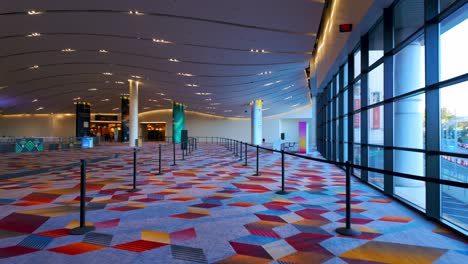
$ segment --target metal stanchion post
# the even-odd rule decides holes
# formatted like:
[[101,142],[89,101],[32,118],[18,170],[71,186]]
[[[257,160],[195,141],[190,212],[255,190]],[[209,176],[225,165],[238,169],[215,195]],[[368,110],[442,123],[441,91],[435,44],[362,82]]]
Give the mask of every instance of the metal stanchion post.
[[240,156],[239,154],[240,158],[239,161],[242,161],[242,155],[243,157],[242,148],[243,143],[241,141],[240,143],[240,151],[239,152]]
[[137,192],[141,190],[136,188],[136,183],[137,165],[137,148],[134,148],[133,159],[133,189],[126,191],[129,192]]
[[276,192],[278,194],[287,194],[287,192],[285,190],[285,163],[284,154],[284,150],[281,150],[281,169],[282,173],[281,184],[281,190]]
[[256,173],[252,176],[260,176],[259,169],[259,147],[260,146],[256,145]]
[[159,144],[159,158],[158,171],[158,175],[162,175],[163,174],[161,170],[162,165],[161,164],[162,158],[161,154],[162,156],[161,144]]
[[69,233],[72,235],[81,235],[89,232],[95,230],[95,226],[85,226],[86,207],[86,160],[82,159],[81,160],[80,159],[81,163],[80,195],[80,226],[75,228],[71,229]]
[[184,144],[186,143],[181,141],[181,145],[182,155],[182,159],[183,161],[185,157],[184,150],[185,145]]
[[235,156],[237,157],[238,155],[238,141],[237,140],[233,141],[235,142],[234,151]]
[[245,162],[244,166],[247,166],[248,164],[248,159],[247,161],[248,156],[247,158],[248,151],[247,148],[248,146],[246,141],[245,144]]
[[358,236],[362,233],[361,232],[357,230],[351,228],[351,176],[350,169],[351,169],[349,161],[345,163],[346,179],[346,226],[344,227],[337,228],[335,231],[340,234],[347,236]]
[[175,142],[173,142],[173,164],[170,165],[172,166],[176,166],[176,151]]

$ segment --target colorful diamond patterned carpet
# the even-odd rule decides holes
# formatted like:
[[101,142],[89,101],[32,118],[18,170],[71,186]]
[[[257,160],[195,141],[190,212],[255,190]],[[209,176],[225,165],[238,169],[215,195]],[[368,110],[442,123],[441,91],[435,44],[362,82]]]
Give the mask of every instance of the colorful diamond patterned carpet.
[[[163,175],[158,175],[158,159],[155,144],[146,144],[138,154],[137,192],[126,192],[132,188],[133,153],[126,145],[114,144],[87,150],[54,151],[30,154],[4,154],[0,160],[0,263],[229,263],[278,263],[468,263],[468,246],[466,238],[424,218],[419,214],[358,181],[352,181],[352,226],[363,233],[357,237],[345,237],[336,233],[335,229],[345,224],[345,180],[343,171],[333,166],[286,156],[286,195],[275,194],[281,187],[281,156],[268,152],[260,152],[260,176],[254,176],[255,154],[251,148],[248,167],[224,147],[216,144],[202,144],[183,161],[178,153],[176,165],[172,167],[172,147],[163,147]],[[101,158],[109,156],[87,166],[87,225],[93,225],[96,230],[83,235],[70,235],[69,230],[79,225],[79,166],[60,167],[77,161],[81,158]],[[24,173],[11,178],[18,170]]]

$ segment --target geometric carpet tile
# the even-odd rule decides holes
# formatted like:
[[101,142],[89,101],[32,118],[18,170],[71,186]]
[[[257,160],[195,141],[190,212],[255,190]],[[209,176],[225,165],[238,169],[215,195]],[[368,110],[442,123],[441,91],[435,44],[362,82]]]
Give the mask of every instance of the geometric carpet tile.
[[91,232],[86,234],[83,240],[83,242],[98,245],[109,247],[111,243],[113,236],[114,235],[106,234]]
[[[296,252],[281,258],[277,260],[279,264],[280,263],[285,263],[304,264],[319,263],[323,263],[334,257],[334,255],[327,252],[323,253],[324,252],[303,252],[300,251]],[[361,264],[372,264],[370,263],[364,262]]]
[[164,243],[162,243],[142,240],[138,240],[136,241],[130,242],[113,246],[113,248],[130,251],[137,252],[141,252],[145,251],[150,250],[164,246],[168,245]]
[[171,245],[171,251],[173,258],[177,259],[182,260],[200,263],[208,263],[205,255],[202,249],[176,245]]
[[448,251],[447,249],[434,248],[428,247],[408,245],[376,241],[371,241],[340,255],[343,258],[354,259],[364,261],[370,261],[390,263],[432,263],[435,261]]
[[279,240],[281,239],[277,237],[258,236],[256,235],[247,235],[249,236],[244,236],[233,240],[233,242],[247,244],[255,245],[259,246],[263,246]]
[[19,236],[24,235],[24,233],[18,232],[2,229],[0,229],[0,239],[8,238],[13,237],[15,237]]
[[5,258],[7,258],[22,255],[34,252],[39,251],[39,249],[32,248],[20,246],[10,246],[12,247],[0,248],[0,259]]
[[380,218],[377,220],[383,221],[394,222],[407,223],[413,220],[412,218],[408,217],[389,216],[388,216],[385,216]]
[[30,233],[34,232],[38,228],[50,218],[48,217],[34,215],[30,215],[15,213],[13,213],[0,220],[0,229],[3,229],[15,232]]
[[231,246],[235,251],[237,254],[266,259],[272,260],[272,258],[270,255],[262,246],[249,244],[234,242],[229,242]]
[[35,233],[35,235],[48,237],[52,238],[56,238],[70,235],[70,230],[66,228],[61,228],[63,229],[58,229],[47,231],[42,232],[38,233]]
[[[218,264],[267,264],[271,262],[271,259],[268,259],[255,257],[244,255],[235,255],[213,263]],[[284,264],[289,263],[289,262],[283,262],[286,263]],[[290,262],[291,263],[293,263],[294,262]]]
[[263,228],[255,226],[250,226],[246,225],[245,227],[249,232],[250,234],[258,236],[272,237],[275,238],[281,238],[277,233],[270,228]]
[[54,238],[43,236],[33,235],[29,235],[21,241],[18,245],[19,246],[31,248],[39,249],[44,249],[53,239]]
[[284,239],[288,242],[288,243],[298,251],[312,252],[319,253],[323,255],[327,255],[332,254],[320,245],[320,241],[321,242],[330,238],[333,237],[332,235],[320,234],[304,233],[300,233],[293,236]]
[[72,244],[58,247],[49,249],[47,250],[51,251],[64,254],[71,255],[76,255],[85,253],[101,249],[106,248],[105,246],[93,244],[82,242]]

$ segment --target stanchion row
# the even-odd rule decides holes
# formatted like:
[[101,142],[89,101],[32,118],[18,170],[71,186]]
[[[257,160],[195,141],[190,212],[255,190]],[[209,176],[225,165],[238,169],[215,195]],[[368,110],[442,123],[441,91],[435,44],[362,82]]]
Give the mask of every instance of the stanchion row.
[[[248,146],[255,148],[256,155],[256,167],[255,172],[252,176],[260,176],[259,165],[260,161],[259,154],[259,150],[262,149],[274,152],[281,153],[281,189],[275,193],[282,195],[288,194],[285,188],[285,154],[289,154],[291,155],[294,153],[285,152],[283,149],[279,150],[270,149],[262,147],[258,145],[247,144],[249,143],[226,138],[221,138],[220,140],[223,145],[236,156],[240,155],[239,154],[238,149],[240,149],[240,154],[242,151],[242,146],[244,146],[244,152],[245,167],[248,163]],[[336,229],[336,233],[337,232],[343,235],[350,236],[359,236],[360,232],[356,230],[351,227],[351,182],[350,163],[346,161],[345,165],[346,179],[346,226],[341,228]],[[330,163],[330,162],[312,158],[308,158],[316,161]],[[239,161],[242,161],[242,154],[241,153],[240,157]],[[298,154],[293,156],[299,156]]]
[[[226,138],[216,137],[205,137],[205,142],[209,143],[208,139],[211,138],[211,143],[215,143],[223,146],[236,157],[239,157],[239,161],[245,160],[244,166],[248,166],[248,147],[255,147],[256,167],[254,176],[260,176],[259,165],[260,167],[260,159],[259,155],[260,149],[281,153],[281,189],[275,193],[282,195],[288,194],[285,188],[285,154],[299,156],[292,153],[262,147],[258,145],[254,145],[244,142]],[[86,208],[86,160],[81,160],[80,202],[80,226],[69,231],[71,235],[80,235],[94,230],[94,226],[85,226]],[[346,226],[341,228],[336,229],[336,232],[348,236],[358,236],[360,232],[351,228],[351,209],[350,162],[345,162],[346,174]],[[193,151],[197,149],[198,137],[193,137],[180,143],[182,160]],[[133,188],[127,192],[136,192],[141,190],[136,188],[137,166],[137,155],[138,149],[134,147],[133,156]],[[162,153],[161,144],[159,144],[158,153],[158,171],[157,175],[162,175],[161,165],[162,163]],[[172,142],[173,160],[172,166],[176,166],[176,143]],[[332,162],[307,157],[305,158],[328,163]]]

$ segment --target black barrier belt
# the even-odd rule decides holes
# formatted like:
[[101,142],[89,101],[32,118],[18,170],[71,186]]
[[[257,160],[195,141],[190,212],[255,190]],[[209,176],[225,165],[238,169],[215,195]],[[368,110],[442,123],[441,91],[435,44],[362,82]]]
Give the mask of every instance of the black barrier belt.
[[[349,166],[353,168],[374,172],[389,175],[393,177],[398,177],[427,182],[457,187],[464,188],[468,188],[468,183],[459,182],[442,179],[438,179],[434,178],[420,176],[409,174],[373,168],[363,166],[350,163]],[[345,162],[339,162],[322,159],[311,157],[289,152],[283,152],[285,154],[305,159],[324,163],[331,164],[341,167],[345,166]],[[258,146],[261,149],[278,153],[281,153],[281,150],[276,150],[260,146]],[[256,145],[245,143],[247,145],[253,147],[257,147]]]

